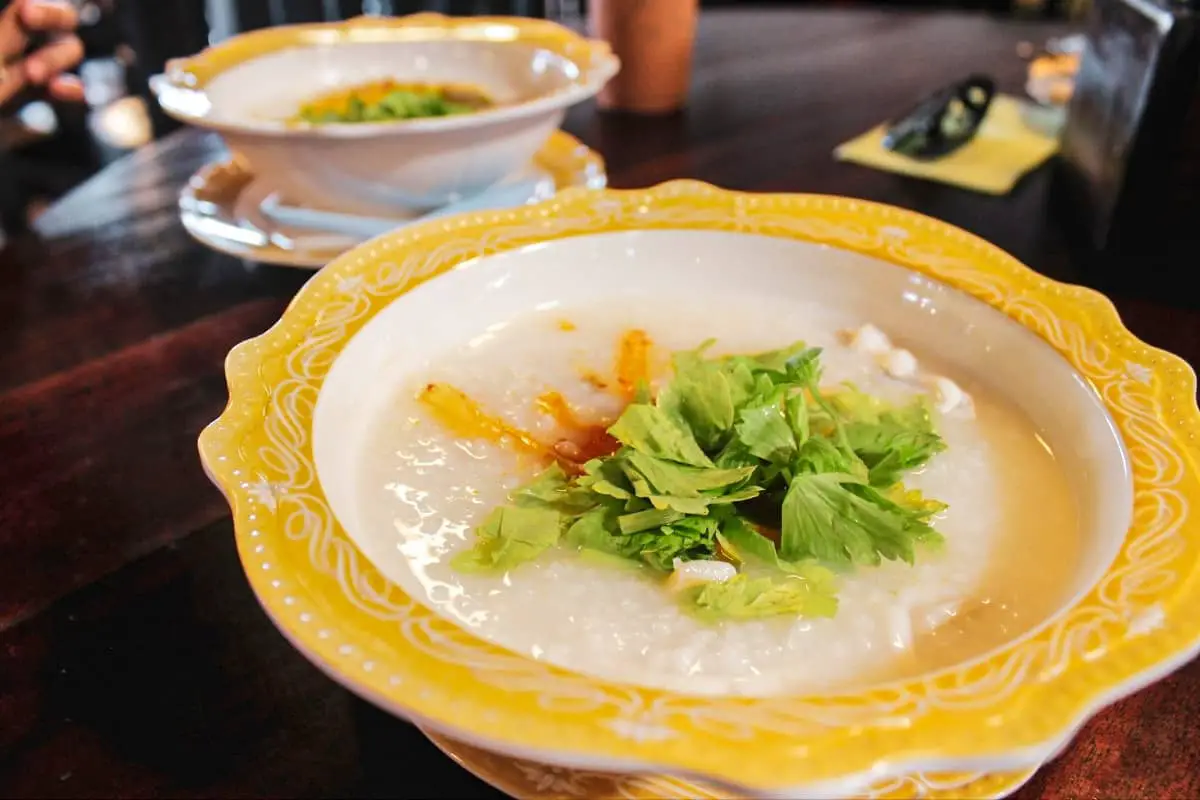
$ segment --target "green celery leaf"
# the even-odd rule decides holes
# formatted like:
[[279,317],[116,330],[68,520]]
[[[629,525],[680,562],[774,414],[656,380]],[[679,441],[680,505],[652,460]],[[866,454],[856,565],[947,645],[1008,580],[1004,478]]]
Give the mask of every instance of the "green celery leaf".
[[536,477],[509,495],[512,504],[530,509],[551,509],[565,513],[580,512],[595,505],[595,500],[570,483],[570,478],[558,464],[551,464]]
[[630,513],[646,510],[652,508],[652,505],[646,497],[637,496],[627,499],[622,507],[625,512]]
[[811,348],[805,348],[788,359],[785,365],[786,373],[789,382],[797,386],[806,387],[813,387],[819,382],[821,373],[820,356],[823,351],[819,348]]
[[778,405],[762,405],[741,410],[736,428],[737,436],[751,454],[767,462],[777,463],[791,460],[796,452],[796,440],[791,428]]
[[728,357],[717,362],[725,375],[730,389],[730,395],[735,411],[745,405],[753,395],[755,390],[755,376],[746,357]]
[[562,493],[566,491],[569,485],[569,478],[557,463],[547,468],[531,481],[514,491],[511,495],[513,502],[518,504],[551,506],[558,502]]
[[614,425],[609,429],[609,433],[625,445],[648,455],[697,467],[713,467],[712,462],[700,447],[691,433],[664,411],[656,406],[636,403],[628,406]]
[[905,519],[903,535],[896,534],[894,551],[880,546],[880,555],[890,560],[902,560],[911,565],[915,562],[917,545],[928,551],[937,551],[944,543],[944,537],[928,521],[928,516],[924,510],[912,510],[891,501],[877,488],[863,484],[848,487],[854,493],[893,516],[899,515]]
[[671,509],[686,515],[698,515],[702,516],[708,513],[708,507],[717,498],[701,497],[682,497],[662,495],[653,495],[648,498],[655,509],[662,510]]
[[652,508],[649,509],[621,515],[618,520],[621,533],[626,535],[656,528],[676,522],[684,518],[687,514],[669,509],[662,509]]
[[765,372],[761,372],[755,375],[754,391],[744,405],[743,408],[754,406],[771,405],[780,401],[787,389],[788,384],[780,380],[780,376]]
[[846,382],[836,389],[827,393],[826,399],[828,404],[845,423],[863,422],[876,422],[881,414],[889,409],[890,405],[882,399],[865,393],[860,390],[851,382]]
[[[633,496],[629,490],[624,488],[618,484],[604,479],[597,479],[584,487],[595,493],[618,499],[629,499]],[[581,481],[581,486],[585,485]]]
[[731,515],[721,521],[718,540],[722,548],[728,555],[739,563],[746,563],[750,558],[766,564],[773,565],[779,560],[775,544],[738,515]]
[[454,567],[465,572],[504,571],[535,558],[548,548],[557,543],[562,534],[562,515],[551,509],[534,507],[502,506],[495,509],[476,530],[477,540],[473,547],[456,555],[451,562]]
[[811,558],[834,565],[878,565],[882,559],[914,562],[916,543],[940,540],[940,536],[928,525],[852,475],[841,473],[799,474],[793,480],[783,501],[780,555],[786,561],[797,561]]
[[871,534],[859,520],[850,516],[856,509],[856,497],[843,489],[843,483],[855,481],[849,474],[826,473],[822,474],[800,474],[795,476],[783,501],[780,554],[787,561],[809,558],[836,565],[877,564],[881,561],[873,545]]
[[787,397],[785,404],[785,414],[787,422],[791,429],[797,447],[803,446],[810,436],[809,413],[808,403],[803,392],[796,392]]
[[851,473],[861,472],[865,480],[865,467],[858,463],[857,456],[842,449],[831,439],[819,436],[812,436],[801,446],[793,465],[795,474]]
[[567,544],[583,549],[592,550],[612,555],[624,555],[618,520],[619,511],[607,505],[601,505],[580,515],[567,529],[564,539]]
[[860,391],[851,384],[828,397],[828,403],[840,420],[846,443],[869,468],[870,484],[884,488],[898,481],[904,472],[920,467],[945,449],[945,443],[936,432],[928,404],[924,398],[918,398],[907,405],[898,408]]
[[791,562],[780,559],[775,543],[738,515],[732,514],[721,520],[720,531],[717,538],[722,550],[729,556],[742,564],[757,562],[762,565],[774,568],[788,574],[805,574],[815,565],[809,561]]
[[673,509],[685,514],[702,516],[707,514],[710,506],[718,504],[730,504],[752,499],[762,493],[758,486],[749,486],[727,493],[708,493],[695,497],[681,497],[665,495],[653,495],[648,498],[655,509]]
[[716,552],[716,537],[720,524],[714,517],[682,516],[671,523],[653,530],[646,530],[623,537],[622,547],[629,553],[634,554],[652,567],[664,572],[671,572],[676,558],[686,561],[712,559]]
[[[632,488],[635,496],[643,498],[648,497],[657,492],[645,474],[635,467],[628,457],[623,457],[617,461],[617,465],[628,483]],[[638,451],[629,451],[633,453]]]
[[673,524],[628,534],[621,533],[619,513],[609,508],[596,508],[580,516],[568,529],[565,538],[567,543],[580,548],[585,553],[599,553],[611,558],[618,557],[637,564],[644,564],[662,572],[671,572],[675,558],[686,560],[712,557],[715,551],[715,537],[716,521],[703,517],[670,517],[677,521]]
[[904,409],[882,412],[875,422],[853,422],[845,425],[845,433],[850,446],[870,469],[870,481],[872,485],[886,487],[897,482],[904,472],[920,467],[946,448],[945,442],[933,429],[932,421],[924,404],[919,402]]
[[788,346],[777,350],[764,352],[744,357],[754,371],[763,371],[785,376],[789,374],[789,364],[798,361],[806,364],[817,361],[821,351],[817,348],[810,348],[803,342],[796,342]]
[[628,534],[621,534],[617,514],[607,509],[596,508],[582,515],[569,528],[565,537],[566,542],[587,551],[630,559],[645,564],[663,572],[671,572],[675,558],[686,560],[712,558],[715,553],[716,520],[705,517],[678,517],[673,524]]
[[703,497],[710,499],[714,503],[731,504],[753,499],[761,495],[763,490],[759,486],[747,485],[733,490],[722,490],[704,493]]
[[571,483],[570,479],[558,464],[553,464],[528,483],[511,493],[510,498],[514,505],[525,508],[547,508],[569,515],[578,514],[596,505],[597,499],[589,492]]
[[628,477],[630,470],[636,471],[655,492],[651,493],[694,498],[704,491],[722,489],[739,484],[750,478],[754,471],[754,466],[741,466],[725,469],[712,468],[704,469],[685,466],[636,451],[631,451],[623,456],[625,473]]
[[761,466],[761,461],[752,454],[744,442],[735,437],[717,454],[714,460],[716,466],[721,469],[749,468],[753,470]]
[[659,393],[658,406],[686,424],[693,433],[698,444],[705,450],[715,450],[726,438],[734,420],[734,405],[729,378],[717,363],[703,358],[703,350],[712,343],[708,341],[697,350],[675,353],[672,359],[674,373],[672,379]]
[[805,575],[750,577],[742,573],[727,581],[707,583],[691,592],[691,609],[699,618],[709,621],[754,619],[783,615],[806,617],[833,617],[837,609],[836,590],[832,573],[814,565]]
[[633,496],[634,487],[630,485],[622,469],[621,457],[616,454],[612,457],[591,459],[584,466],[585,474],[577,479],[578,487],[602,495],[618,499],[625,500]]

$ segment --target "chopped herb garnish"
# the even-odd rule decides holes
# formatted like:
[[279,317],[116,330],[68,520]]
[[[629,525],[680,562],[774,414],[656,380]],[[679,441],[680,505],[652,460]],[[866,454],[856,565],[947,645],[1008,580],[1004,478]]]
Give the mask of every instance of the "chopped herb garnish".
[[741,619],[779,615],[830,616],[836,612],[836,573],[893,560],[913,563],[920,548],[941,542],[930,520],[946,506],[902,485],[900,478],[946,448],[922,399],[898,408],[849,387],[823,392],[820,388],[820,350],[799,344],[766,353],[709,358],[709,342],[697,350],[674,354],[672,378],[653,396],[644,383],[609,431],[620,449],[585,463],[579,475],[569,475],[556,464],[511,496],[509,505],[494,511],[477,531],[477,543],[454,562],[461,569],[504,571],[535,558],[561,541],[569,547],[670,573],[677,560],[726,560],[742,570],[735,578],[694,587],[679,595],[688,608],[701,619]]
[[312,124],[381,122],[457,115],[479,110],[491,104],[485,94],[470,87],[405,84],[385,80],[335,92],[303,105],[297,115],[298,120]]

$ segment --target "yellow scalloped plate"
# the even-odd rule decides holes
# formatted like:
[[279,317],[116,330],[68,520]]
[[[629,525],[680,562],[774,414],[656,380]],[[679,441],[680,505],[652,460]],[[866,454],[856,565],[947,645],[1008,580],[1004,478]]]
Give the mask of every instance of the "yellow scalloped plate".
[[[1190,504],[1200,496],[1195,459],[1200,420],[1194,373],[1182,360],[1141,343],[1123,327],[1111,303],[1095,292],[1046,280],[995,247],[950,225],[900,209],[834,196],[737,194],[696,182],[674,182],[639,191],[569,191],[540,206],[446,219],[394,232],[343,255],[312,278],[270,332],[236,347],[227,360],[230,406],[200,437],[201,459],[232,505],[239,551],[255,594],[283,633],[331,676],[381,706],[478,746],[560,766],[697,776],[764,795],[848,794],[887,778],[922,772],[1004,771],[1045,761],[1094,711],[1173,669],[1200,650],[1200,548]],[[482,641],[421,605],[384,579],[350,542],[329,510],[311,456],[312,412],[326,373],[352,336],[395,297],[469,259],[563,237],[633,229],[688,229],[744,232],[817,242],[887,260],[967,291],[1038,334],[1094,386],[1119,430],[1133,463],[1134,517],[1120,553],[1095,588],[1036,632],[969,664],[879,688],[813,697],[697,697],[606,682],[536,662]]]
[[[715,787],[667,776],[609,773],[559,767],[507,756],[469,745],[432,731],[423,730],[426,736],[451,759],[478,778],[518,800],[597,800],[601,798],[616,800],[719,800],[732,796]],[[991,774],[969,773],[917,773],[878,781],[856,797],[866,800],[987,800],[1008,796],[1029,781],[1037,769],[1026,769],[1014,772]]]

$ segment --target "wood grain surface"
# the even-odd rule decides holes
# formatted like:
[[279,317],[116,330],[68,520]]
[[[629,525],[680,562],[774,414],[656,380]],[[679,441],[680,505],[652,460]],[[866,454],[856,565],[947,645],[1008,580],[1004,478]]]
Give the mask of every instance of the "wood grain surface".
[[[499,796],[443,757],[412,728],[358,701],[307,663],[269,624],[242,577],[225,502],[200,471],[194,439],[227,400],[221,362],[232,345],[269,327],[309,273],[242,263],[194,245],[178,223],[176,196],[192,172],[221,153],[217,139],[182,131],[114,165],[52,208],[32,234],[17,238],[0,255],[0,767],[0,797],[355,797],[480,798]],[[884,201],[941,218],[993,241],[1044,274],[1075,281],[1089,277],[1070,258],[1048,208],[1048,171],[1032,174],[1008,197],[992,198],[834,162],[830,150],[938,87],[974,71],[990,72],[1008,91],[1019,91],[1024,70],[1015,45],[1063,32],[1052,26],[1006,22],[982,16],[817,10],[707,11],[701,20],[692,99],[685,114],[656,119],[600,114],[588,105],[571,112],[566,128],[605,155],[614,187],[634,187],[685,176],[743,190],[828,192]],[[1072,746],[1019,793],[1019,798],[1200,798],[1200,667],[1194,664],[1113,707],[1086,725]],[[1200,359],[1200,314],[1178,303],[1112,295],[1134,333],[1195,363]]]

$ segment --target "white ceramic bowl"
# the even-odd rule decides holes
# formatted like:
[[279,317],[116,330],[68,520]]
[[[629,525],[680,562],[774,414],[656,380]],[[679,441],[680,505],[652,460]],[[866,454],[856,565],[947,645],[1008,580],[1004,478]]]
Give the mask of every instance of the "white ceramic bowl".
[[[173,62],[150,82],[164,111],[183,122],[220,132],[229,148],[258,175],[269,179],[293,202],[312,207],[360,212],[383,205],[420,209],[434,208],[484,189],[523,167],[561,122],[567,108],[596,94],[617,71],[620,63],[604,43],[586,39],[552,22],[514,18],[458,18],[426,14],[397,18],[362,17],[342,23],[284,26],[241,35],[192,57]],[[480,86],[499,102],[496,108],[459,116],[373,123],[299,125],[288,121],[303,102],[324,93],[389,78],[401,81],[458,82]]]

